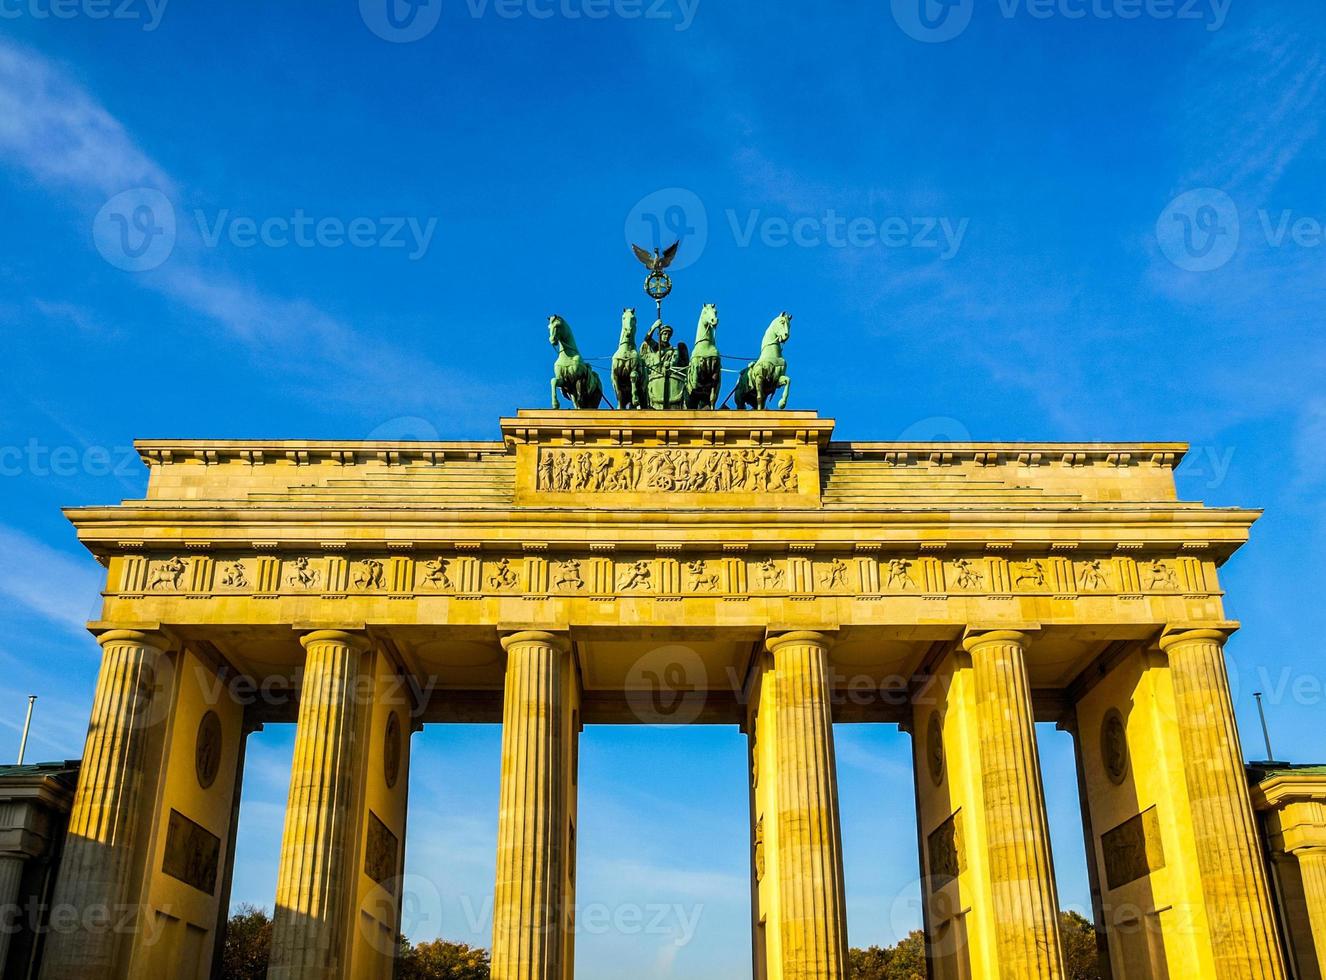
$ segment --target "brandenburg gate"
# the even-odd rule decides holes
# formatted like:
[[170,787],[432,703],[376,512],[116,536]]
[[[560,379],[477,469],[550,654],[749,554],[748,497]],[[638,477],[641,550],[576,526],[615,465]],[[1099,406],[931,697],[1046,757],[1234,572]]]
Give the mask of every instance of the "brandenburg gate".
[[[99,911],[46,949],[44,978],[208,977],[226,919],[246,737],[265,723],[294,722],[297,733],[275,903],[271,978],[390,978],[400,912],[411,734],[426,724],[490,722],[504,725],[492,965],[496,980],[570,980],[574,973],[578,736],[585,724],[641,722],[738,726],[749,746],[750,838],[754,976],[760,980],[842,980],[848,948],[834,750],[834,723],[896,723],[912,735],[921,889],[934,978],[1057,978],[1065,976],[1035,723],[1056,722],[1076,739],[1079,780],[1098,932],[1114,977],[1285,978],[1222,650],[1238,626],[1225,616],[1217,570],[1246,540],[1257,513],[1178,501],[1173,474],[1186,450],[1175,444],[972,444],[833,441],[834,422],[805,411],[522,410],[492,442],[147,441],[138,447],[151,472],[146,499],[68,512],[81,540],[107,569],[102,617],[90,625],[103,651],[91,724],[54,906]],[[1317,873],[1308,905],[1323,908]]]

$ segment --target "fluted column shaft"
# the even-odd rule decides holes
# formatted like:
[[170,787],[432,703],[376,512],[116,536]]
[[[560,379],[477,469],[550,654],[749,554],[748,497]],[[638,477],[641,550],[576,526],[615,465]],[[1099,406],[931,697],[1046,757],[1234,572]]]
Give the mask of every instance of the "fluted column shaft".
[[24,856],[13,854],[2,854],[0,858],[0,972],[3,972],[9,949],[12,932],[17,925],[18,917],[19,890],[25,865]]
[[358,869],[351,866],[357,813],[358,757],[362,752],[360,733],[363,711],[358,683],[369,642],[363,637],[337,631],[320,631],[302,637],[306,655],[278,879],[269,980],[330,980],[344,976],[349,966],[343,960],[347,931],[353,924],[347,921]]
[[1309,918],[1318,965],[1326,973],[1326,848],[1312,848],[1296,852]]
[[819,633],[799,632],[772,638],[767,645],[774,658],[776,785],[778,831],[779,909],[783,980],[843,980],[847,967],[847,939],[843,867],[828,657],[830,641]]
[[566,970],[562,928],[565,824],[568,818],[565,788],[567,757],[562,741],[567,720],[565,696],[568,645],[565,641],[548,633],[524,632],[503,638],[507,659],[504,702],[500,803],[492,960],[492,980],[563,980]]
[[1192,825],[1216,964],[1222,980],[1279,980],[1285,975],[1246,777],[1223,652],[1225,633],[1215,630],[1195,630],[1167,635],[1160,644],[1168,655]]
[[1011,631],[1000,631],[970,636],[963,645],[971,655],[979,739],[982,796],[1000,975],[1010,980],[1033,977],[1043,980],[1065,976],[1058,926],[1058,906],[1029,679],[1026,664],[1027,635]]
[[114,975],[121,944],[129,937],[124,915],[136,900],[134,849],[146,820],[143,808],[152,804],[157,774],[152,750],[168,711],[159,678],[167,642],[158,635],[118,629],[99,636],[103,656],[80,773],[53,902],[55,908],[78,909],[77,921],[83,925],[76,934],[64,934],[46,946],[42,974],[44,980],[73,980]]

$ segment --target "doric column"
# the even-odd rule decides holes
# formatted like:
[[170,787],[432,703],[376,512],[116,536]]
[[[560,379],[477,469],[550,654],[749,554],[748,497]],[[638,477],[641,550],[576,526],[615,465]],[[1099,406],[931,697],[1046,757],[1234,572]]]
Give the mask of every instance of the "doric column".
[[1160,643],[1168,657],[1194,837],[1217,969],[1223,979],[1283,978],[1284,972],[1257,835],[1223,654],[1226,633],[1209,628],[1169,633]]
[[351,923],[346,921],[357,876],[353,835],[358,817],[357,783],[363,709],[358,691],[364,656],[370,645],[364,637],[338,631],[317,631],[301,638],[306,651],[290,789],[282,845],[269,972],[269,980],[330,980],[346,975],[349,966],[343,960]]
[[1026,656],[1028,636],[1016,631],[997,631],[968,636],[963,645],[971,656],[976,703],[982,794],[1001,977],[1047,980],[1064,977],[1062,946],[1058,930],[1058,909]]
[[1319,967],[1326,973],[1326,848],[1311,848],[1295,852],[1299,867],[1312,933],[1313,942]]
[[80,911],[78,934],[64,934],[46,946],[42,977],[46,980],[72,980],[113,975],[119,970],[120,944],[131,937],[123,927],[124,917],[136,901],[137,869],[134,852],[148,823],[144,808],[153,805],[156,783],[155,756],[159,751],[159,733],[166,715],[160,673],[168,642],[159,635],[119,629],[99,636],[103,656],[79,778],[52,906]]
[[3,972],[8,954],[11,936],[16,926],[19,913],[19,893],[25,862],[24,856],[13,854],[0,854],[0,972]]
[[576,737],[571,725],[574,680],[568,640],[545,632],[522,632],[502,638],[507,657],[505,688],[492,969],[493,980],[564,980],[571,972],[567,917],[570,911],[570,882],[569,823],[573,818],[570,802],[573,759],[570,742]]
[[842,980],[847,970],[847,938],[842,854],[828,656],[831,641],[821,633],[795,632],[771,638],[767,646],[774,659],[772,678],[775,698],[774,752],[777,829],[778,909],[783,980]]

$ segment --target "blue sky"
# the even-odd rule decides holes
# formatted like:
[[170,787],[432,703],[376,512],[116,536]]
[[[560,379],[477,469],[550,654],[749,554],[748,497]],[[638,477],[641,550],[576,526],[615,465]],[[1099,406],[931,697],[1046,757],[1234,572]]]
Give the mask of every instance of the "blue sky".
[[[26,694],[41,694],[30,758],[80,754],[98,652],[80,625],[95,613],[97,568],[81,554],[59,508],[139,496],[146,476],[128,447],[134,437],[495,437],[498,415],[545,404],[550,366],[545,317],[565,314],[590,354],[611,353],[620,307],[643,301],[627,242],[680,228],[687,238],[671,309],[684,339],[703,301],[720,304],[725,350],[746,354],[777,311],[794,311],[792,405],[837,417],[843,438],[1186,439],[1195,449],[1178,477],[1184,498],[1267,508],[1251,544],[1224,571],[1230,612],[1246,625],[1230,649],[1247,754],[1262,755],[1251,691],[1265,689],[1279,756],[1326,761],[1315,609],[1321,592],[1326,435],[1322,186],[1326,11],[1298,0],[826,0],[812,4],[653,0],[437,0],[416,10],[384,0],[213,4],[168,0],[0,0],[0,314],[10,375],[0,428],[0,725],[16,743]],[[736,732],[593,729],[585,734],[581,838],[581,904],[673,908],[655,931],[612,926],[580,937],[579,977],[731,978],[749,968],[742,746]],[[409,871],[419,879],[414,931],[484,942],[494,851],[498,732],[433,728],[416,737]],[[886,729],[839,728],[852,941],[888,942],[918,922],[907,737]],[[291,733],[273,728],[252,740],[235,898],[270,905]],[[1067,737],[1045,731],[1043,748],[1063,899],[1087,901]]]

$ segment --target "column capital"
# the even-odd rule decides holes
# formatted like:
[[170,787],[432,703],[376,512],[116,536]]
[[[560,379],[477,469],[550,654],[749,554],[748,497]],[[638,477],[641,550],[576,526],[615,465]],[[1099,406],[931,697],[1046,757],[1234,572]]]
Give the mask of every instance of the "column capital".
[[568,635],[561,632],[552,632],[536,630],[525,630],[508,633],[502,636],[500,641],[504,650],[509,651],[515,646],[546,646],[563,653],[569,653],[571,649],[571,643]]
[[353,648],[360,652],[366,652],[371,648],[372,644],[370,639],[362,633],[333,629],[322,629],[304,633],[300,638],[301,645],[307,650],[312,644],[329,643],[337,643]]
[[776,654],[779,650],[791,645],[804,645],[818,647],[827,652],[835,644],[835,639],[829,632],[814,630],[798,630],[781,633],[771,633],[766,639],[766,646],[769,652]]
[[1171,625],[1166,628],[1159,640],[1159,648],[1166,653],[1172,648],[1182,644],[1202,642],[1213,642],[1222,647],[1228,639],[1240,626],[1236,623],[1223,623],[1210,625]]
[[962,648],[970,653],[982,647],[995,644],[1014,644],[1025,650],[1031,645],[1033,634],[1040,627],[1032,626],[1021,626],[1017,628],[1005,628],[984,630],[974,627],[969,627],[962,641]]
[[169,637],[162,633],[154,630],[144,630],[121,628],[112,628],[96,636],[96,640],[103,649],[113,644],[125,644],[141,646],[152,649],[158,652],[164,652],[172,647],[172,643]]

